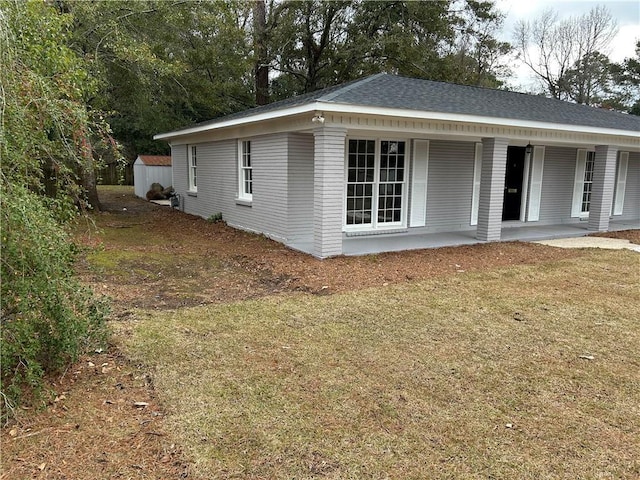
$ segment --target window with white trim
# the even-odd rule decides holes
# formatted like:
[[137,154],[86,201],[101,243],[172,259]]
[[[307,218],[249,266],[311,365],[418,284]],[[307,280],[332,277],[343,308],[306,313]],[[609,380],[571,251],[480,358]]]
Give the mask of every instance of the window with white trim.
[[347,227],[379,228],[404,225],[406,215],[406,142],[395,140],[373,140],[351,139],[348,142],[346,166],[346,202],[345,223]]
[[239,191],[238,195],[239,199],[250,201],[252,200],[253,184],[252,172],[251,149],[251,141],[241,140],[243,141],[239,141],[239,160],[238,158],[239,171],[238,175],[239,181]]
[[188,190],[192,192],[197,192],[197,147],[193,145],[188,148]]
[[591,200],[593,180],[594,167],[595,161],[595,152],[589,150],[586,154],[585,170],[584,175],[582,193],[581,209],[581,213],[585,214],[589,212]]
[[592,196],[592,191],[594,175],[595,157],[595,152],[584,149],[577,149],[573,195],[571,207],[571,216],[575,218],[588,219]]

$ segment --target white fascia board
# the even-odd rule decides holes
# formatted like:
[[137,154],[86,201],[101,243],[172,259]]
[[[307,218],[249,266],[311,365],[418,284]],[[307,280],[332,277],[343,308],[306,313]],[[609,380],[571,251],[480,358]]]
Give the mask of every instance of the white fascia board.
[[312,103],[257,114],[230,120],[192,127],[181,130],[154,135],[153,140],[165,140],[229,127],[249,124],[306,113],[327,112],[339,114],[370,115],[438,121],[472,123],[484,125],[542,129],[578,133],[629,136],[640,138],[640,132],[608,128],[561,124],[535,121],[439,112],[355,105],[316,101]]
[[415,119],[471,123],[487,125],[542,129],[583,133],[611,135],[632,136],[640,137],[640,132],[635,132],[628,130],[611,129],[607,128],[563,124],[526,120],[522,120],[498,117],[488,117],[464,114],[449,113],[382,107],[376,107],[316,102],[316,110],[325,112],[398,117]]
[[217,122],[212,124],[195,126],[181,130],[154,135],[153,140],[159,140],[168,139],[205,132],[212,130],[216,130],[228,127],[242,125],[291,116],[308,112],[314,112],[317,107],[318,103],[311,103],[289,108],[281,109],[257,114],[230,120]]

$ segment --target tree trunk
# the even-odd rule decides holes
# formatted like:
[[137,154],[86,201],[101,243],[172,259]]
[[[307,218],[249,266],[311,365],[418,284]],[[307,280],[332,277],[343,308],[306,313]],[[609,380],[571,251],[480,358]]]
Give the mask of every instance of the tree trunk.
[[101,211],[101,206],[97,190],[97,180],[92,151],[89,141],[85,138],[83,141],[82,156],[82,160],[80,166],[80,180],[83,192],[85,195],[90,208],[96,211]]
[[265,105],[269,103],[269,73],[267,53],[266,30],[266,6],[264,0],[255,0],[253,11],[254,29],[254,44],[256,60],[255,67],[255,97],[257,105]]

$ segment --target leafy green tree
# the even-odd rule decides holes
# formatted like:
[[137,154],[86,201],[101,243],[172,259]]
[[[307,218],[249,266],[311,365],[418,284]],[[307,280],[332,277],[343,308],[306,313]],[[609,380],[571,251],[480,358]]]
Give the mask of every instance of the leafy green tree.
[[74,50],[90,62],[93,76],[100,81],[99,95],[90,100],[90,105],[110,113],[107,118],[117,138],[125,145],[127,157],[132,161],[138,153],[167,153],[167,145],[152,140],[154,134],[241,110],[253,105],[251,44],[247,36],[246,22],[250,11],[243,2],[160,2],[148,0],[125,0],[105,2],[88,2],[72,0],[58,2],[59,9],[74,15],[74,32],[71,45]]
[[457,15],[458,19],[454,23],[456,31],[455,41],[445,57],[446,63],[447,78],[451,79],[457,83],[497,88],[503,85],[501,78],[505,78],[511,75],[511,71],[505,63],[506,56],[513,49],[509,43],[498,41],[497,35],[504,22],[504,14],[496,10],[495,4],[491,2],[467,0]]
[[272,84],[276,98],[283,98],[320,89],[340,82],[338,71],[344,70],[344,53],[346,49],[346,33],[352,2],[348,1],[330,1],[310,0],[302,2],[292,2],[284,4],[285,8],[280,9],[279,18],[270,36],[270,48],[272,61],[272,70],[277,74]]
[[213,118],[257,105],[351,80],[365,75],[384,71],[419,77],[483,85],[498,85],[499,59],[506,46],[496,40],[494,33],[501,20],[493,2],[469,0],[445,0],[437,2],[338,0],[321,1],[245,0],[166,2],[147,0],[116,0],[108,2],[87,2],[76,0],[57,0],[56,5],[61,12],[73,14],[74,24],[71,46],[91,67],[92,78],[99,83],[98,93],[88,101],[91,107],[106,111],[116,137],[126,146],[127,157],[132,161],[138,153],[167,153],[167,145],[152,140],[153,134]]
[[636,57],[627,58],[619,64],[610,61],[608,57],[598,52],[588,55],[577,61],[573,68],[569,69],[559,81],[559,87],[564,91],[567,98],[575,102],[633,113],[633,108],[640,100],[640,43],[639,41],[636,46]]
[[311,0],[302,2],[289,2],[281,13],[282,17],[271,35],[272,68],[276,74],[272,84],[276,99],[311,91],[374,73],[382,72],[468,84],[495,86],[501,84],[496,77],[509,73],[501,62],[509,46],[494,37],[504,17],[495,8],[495,3],[486,1],[449,1],[427,2],[393,1],[377,2],[357,1],[328,1]]
[[560,90],[566,98],[577,103],[596,106],[601,104],[612,92],[612,65],[608,58],[599,52],[593,52],[576,61],[573,67],[567,70],[563,76],[558,80],[558,86]]
[[103,306],[77,281],[72,268],[75,249],[63,226],[77,215],[79,206],[97,206],[80,181],[82,176],[91,176],[99,150],[113,147],[108,128],[99,113],[86,107],[85,99],[93,93],[94,84],[83,63],[66,45],[71,19],[68,15],[61,15],[44,2],[1,1],[0,6],[0,160],[0,226],[1,244],[0,321],[1,329],[0,372],[1,416],[8,417],[24,389],[35,393],[40,389],[45,372],[54,372],[79,355],[104,333]]
[[[59,191],[72,196],[76,203],[91,208],[100,208],[95,185],[95,166],[105,148],[115,145],[109,137],[109,128],[99,113],[85,106],[86,100],[96,93],[96,85],[83,63],[66,45],[71,19],[68,15],[58,15],[51,7],[34,2],[4,2],[2,10],[6,27],[4,39],[3,61],[7,67],[3,69],[3,86],[7,92],[6,99],[13,93],[15,99],[22,101],[6,107],[6,137],[15,149],[10,152],[22,156],[24,162],[3,162],[3,171],[14,173],[28,165],[25,175],[34,189],[39,182],[53,196]],[[16,11],[22,16],[17,20]]]
[[626,58],[621,64],[612,64],[611,66],[614,83],[614,97],[621,110],[625,110],[629,113],[635,115],[640,115],[640,41],[637,41],[635,49],[635,57]]

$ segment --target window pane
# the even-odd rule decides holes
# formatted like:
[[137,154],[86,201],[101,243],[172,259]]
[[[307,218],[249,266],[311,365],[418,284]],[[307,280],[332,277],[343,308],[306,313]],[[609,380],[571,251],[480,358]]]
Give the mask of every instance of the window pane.
[[371,203],[372,183],[374,175],[375,157],[375,142],[367,140],[350,140],[348,143],[347,185],[346,220],[347,225],[363,225],[371,223]]
[[371,140],[368,140],[367,143],[366,147],[366,151],[369,153],[375,153],[375,141]]
[[583,188],[583,192],[581,208],[581,212],[588,213],[590,209],[590,203],[592,188],[595,158],[595,152],[587,152],[587,156],[585,166],[585,170]]
[[374,175],[375,173],[373,168],[368,168],[367,171],[365,181],[368,182],[373,182],[374,180]]
[[402,210],[403,204],[402,199],[404,176],[405,155],[406,147],[405,142],[399,141],[381,141],[380,168],[380,183],[378,186],[378,211],[377,218],[379,223],[385,223],[400,222],[402,219]]
[[365,186],[365,190],[364,195],[368,197],[371,197],[373,193],[373,185],[369,184],[368,184],[366,185]]

